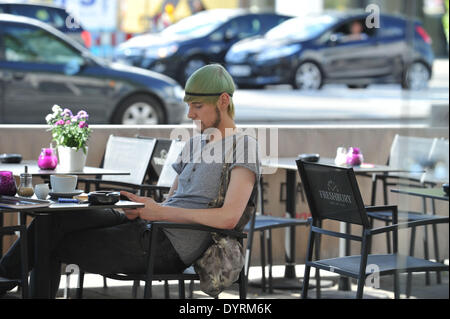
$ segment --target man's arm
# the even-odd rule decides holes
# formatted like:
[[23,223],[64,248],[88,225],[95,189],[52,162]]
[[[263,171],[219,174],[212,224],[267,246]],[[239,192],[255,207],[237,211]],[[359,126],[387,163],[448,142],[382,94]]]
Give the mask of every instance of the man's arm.
[[179,175],[177,175],[174,182],[169,191],[167,197],[162,203],[162,204],[166,202],[167,202],[167,201],[171,196],[172,198],[172,196],[177,189],[178,187],[178,181]]
[[189,209],[166,206],[162,206],[150,199],[140,197],[133,194],[129,196],[131,200],[145,203],[145,207],[140,209],[136,209],[141,219],[156,221],[166,221],[180,223],[188,223],[199,224],[222,229],[233,229],[239,221],[246,207],[252,192],[256,177],[254,172],[246,168],[238,166],[232,169],[230,180],[223,206],[219,208],[201,209]]

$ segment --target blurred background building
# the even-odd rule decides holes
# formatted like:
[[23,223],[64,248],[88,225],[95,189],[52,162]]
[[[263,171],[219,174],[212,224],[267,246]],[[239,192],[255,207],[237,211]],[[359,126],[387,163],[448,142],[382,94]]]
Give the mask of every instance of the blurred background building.
[[148,32],[156,32],[181,19],[201,10],[219,8],[248,8],[259,11],[274,11],[278,13],[301,16],[311,13],[319,13],[328,9],[341,10],[364,9],[371,4],[375,4],[380,8],[380,12],[395,13],[417,17],[424,23],[424,27],[433,40],[433,48],[436,56],[448,57],[448,0],[325,0],[303,1],[279,0],[229,0],[225,1],[217,0],[36,0],[26,0],[20,2],[45,3],[51,3],[63,6],[79,19],[84,28],[91,32],[93,39],[92,52],[98,55],[108,57],[115,46],[136,34]]

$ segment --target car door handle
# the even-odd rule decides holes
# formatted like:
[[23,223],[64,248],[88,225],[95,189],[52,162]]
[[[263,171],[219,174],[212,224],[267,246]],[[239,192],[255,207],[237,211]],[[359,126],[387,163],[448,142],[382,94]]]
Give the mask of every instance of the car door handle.
[[23,72],[14,72],[13,75],[12,75],[15,80],[20,80],[24,79],[25,75],[25,73]]

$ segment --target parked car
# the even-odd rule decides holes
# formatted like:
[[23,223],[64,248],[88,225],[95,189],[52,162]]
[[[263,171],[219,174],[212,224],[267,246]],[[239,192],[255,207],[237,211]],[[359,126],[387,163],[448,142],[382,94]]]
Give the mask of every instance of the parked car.
[[146,70],[104,61],[95,57],[84,47],[49,25],[34,19],[0,13],[0,123],[45,123],[45,118],[54,104],[88,111],[91,123],[146,124],[180,123],[186,117],[186,106],[183,100],[183,90],[174,80],[164,75]]
[[238,86],[256,87],[271,84],[291,84],[294,88],[305,89],[320,89],[324,83],[342,83],[351,88],[364,88],[373,83],[401,83],[405,89],[419,89],[425,87],[432,74],[432,66],[434,57],[431,46],[431,39],[419,21],[413,21],[413,38],[408,39],[408,20],[399,16],[381,14],[378,27],[369,28],[370,23],[366,23],[367,13],[345,13],[330,12],[321,15],[293,18],[268,31],[264,36],[241,41],[232,46],[226,56],[226,65]]
[[168,75],[183,84],[190,75],[197,69],[209,63],[224,63],[224,57],[231,45],[242,39],[257,35],[263,34],[276,25],[286,20],[290,17],[273,13],[254,13],[241,9],[214,9],[200,12],[194,15],[181,20],[157,34],[148,34],[136,36],[119,46],[115,53],[116,61],[156,71]]
[[81,43],[88,48],[90,48],[92,44],[92,39],[91,35],[88,31],[84,30],[79,21],[78,21],[63,8],[55,5],[34,4],[10,1],[0,1],[0,13],[6,13],[16,15],[24,16],[40,20],[41,21],[47,23]]

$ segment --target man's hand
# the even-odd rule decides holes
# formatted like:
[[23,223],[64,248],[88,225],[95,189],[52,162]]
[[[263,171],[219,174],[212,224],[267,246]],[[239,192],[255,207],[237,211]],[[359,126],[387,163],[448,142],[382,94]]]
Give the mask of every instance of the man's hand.
[[145,204],[145,207],[133,209],[124,209],[125,214],[128,219],[133,220],[139,217],[139,218],[151,221],[157,220],[156,212],[160,205],[150,198],[146,197],[139,196],[129,192],[124,191],[120,191],[120,194],[127,197],[131,201]]

